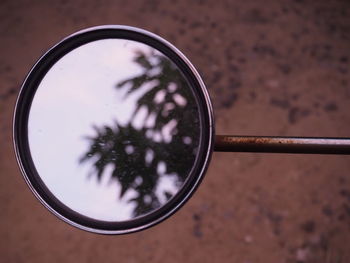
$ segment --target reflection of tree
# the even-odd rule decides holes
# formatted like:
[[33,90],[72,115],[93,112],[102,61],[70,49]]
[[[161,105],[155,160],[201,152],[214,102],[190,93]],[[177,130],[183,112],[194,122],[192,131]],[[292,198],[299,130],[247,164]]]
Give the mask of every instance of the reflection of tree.
[[[134,217],[147,213],[158,207],[172,196],[176,192],[163,189],[160,184],[161,177],[173,178],[177,187],[181,186],[193,165],[199,138],[198,123],[198,110],[192,94],[185,79],[175,65],[167,58],[159,54],[137,51],[134,61],[142,68],[142,74],[123,81],[117,84],[117,89],[127,89],[126,96],[141,92],[131,119],[128,125],[124,126],[117,123],[112,127],[95,127],[97,136],[89,139],[91,143],[90,147],[80,162],[89,160],[93,162],[93,168],[100,180],[107,165],[113,165],[112,179],[117,180],[121,186],[120,198],[124,197],[128,190],[134,190],[137,194],[128,202],[134,202],[136,206],[133,213]],[[135,128],[134,121],[144,113],[141,128]],[[146,92],[144,87],[148,87]]]

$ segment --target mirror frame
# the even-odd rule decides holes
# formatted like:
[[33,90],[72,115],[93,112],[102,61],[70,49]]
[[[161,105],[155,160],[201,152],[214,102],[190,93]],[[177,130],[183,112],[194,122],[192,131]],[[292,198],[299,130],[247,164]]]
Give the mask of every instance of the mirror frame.
[[[178,210],[191,196],[197,188],[203,178],[211,157],[215,135],[214,128],[213,110],[207,90],[200,76],[194,67],[180,51],[171,44],[157,35],[141,29],[127,26],[106,25],[86,29],[71,35],[61,41],[50,49],[36,62],[23,82],[15,107],[13,126],[13,140],[16,158],[25,181],[38,200],[52,213],[67,223],[83,230],[101,234],[124,234],[138,231],[145,229],[161,222]],[[58,200],[48,189],[40,177],[31,158],[28,136],[28,120],[31,104],[38,86],[45,75],[55,63],[67,53],[80,46],[93,41],[110,38],[133,40],[151,46],[165,55],[177,66],[191,87],[199,109],[201,128],[201,137],[199,147],[194,166],[182,187],[170,200],[158,209],[139,217],[127,221],[113,222],[98,220],[83,215],[71,209]]]

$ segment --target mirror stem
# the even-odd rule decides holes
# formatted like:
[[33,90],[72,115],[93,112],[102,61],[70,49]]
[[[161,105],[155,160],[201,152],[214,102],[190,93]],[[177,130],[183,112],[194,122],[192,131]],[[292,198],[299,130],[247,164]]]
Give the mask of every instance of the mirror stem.
[[343,154],[345,155],[350,154],[350,138],[341,138],[293,137],[258,136],[242,136],[220,135],[215,135],[215,142],[214,151],[223,152],[240,152],[273,153],[289,153],[312,154]]

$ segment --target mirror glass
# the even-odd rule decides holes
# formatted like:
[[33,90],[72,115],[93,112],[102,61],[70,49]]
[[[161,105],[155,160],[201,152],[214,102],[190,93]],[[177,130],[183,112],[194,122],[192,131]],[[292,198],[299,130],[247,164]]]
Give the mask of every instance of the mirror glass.
[[186,181],[195,162],[200,138],[200,117],[197,102],[189,85],[177,66],[164,55],[155,49],[142,43],[121,39],[104,39],[85,44],[69,52],[52,66],[41,81],[34,96],[30,110],[28,122],[28,138],[31,155],[36,169],[42,181],[56,198],[74,211],[94,219],[115,222],[131,220],[149,213],[163,206],[179,191]]

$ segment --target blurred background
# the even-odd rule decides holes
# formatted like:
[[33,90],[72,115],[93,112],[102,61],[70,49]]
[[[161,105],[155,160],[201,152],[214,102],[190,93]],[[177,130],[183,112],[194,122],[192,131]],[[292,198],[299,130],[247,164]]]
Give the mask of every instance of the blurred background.
[[161,0],[137,1],[75,1],[3,0],[0,4],[0,53],[0,208],[0,253],[2,262],[225,262],[253,263],[258,262],[321,262],[332,263],[349,262],[350,220],[350,156],[229,153],[214,153],[207,175],[196,193],[184,207],[165,222],[143,232],[122,236],[102,236],[81,231],[61,222],[38,202],[27,187],[16,164],[12,143],[12,118],[15,101],[24,77],[38,58],[49,48],[64,37],[83,28],[105,24],[120,24],[140,27],[160,35],[178,47],[194,64],[202,76],[211,96],[215,113],[217,134],[316,136],[350,136],[350,113],[348,106],[350,99],[350,3],[344,0],[334,1],[273,0],[261,1]]

